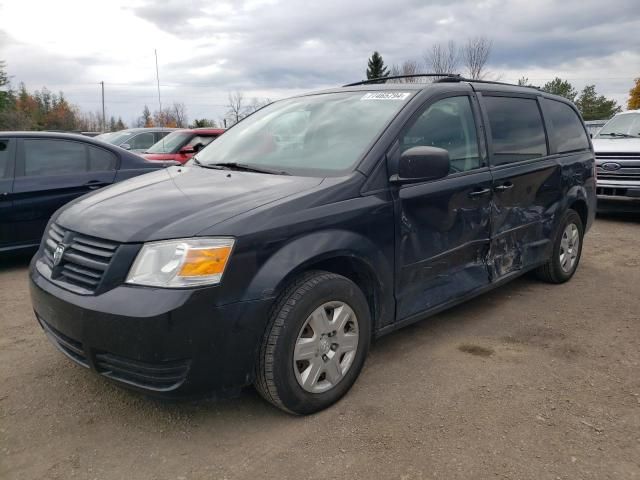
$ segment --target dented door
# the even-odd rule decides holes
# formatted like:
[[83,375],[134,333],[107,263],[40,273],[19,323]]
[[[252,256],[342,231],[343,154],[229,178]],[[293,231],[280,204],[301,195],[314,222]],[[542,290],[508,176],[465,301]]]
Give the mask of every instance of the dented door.
[[485,92],[479,96],[485,122],[489,147],[490,165],[493,178],[493,200],[491,246],[488,262],[493,282],[512,274],[516,274],[544,261],[549,255],[555,209],[561,196],[562,180],[557,159],[549,156],[549,147],[537,95],[519,95]]

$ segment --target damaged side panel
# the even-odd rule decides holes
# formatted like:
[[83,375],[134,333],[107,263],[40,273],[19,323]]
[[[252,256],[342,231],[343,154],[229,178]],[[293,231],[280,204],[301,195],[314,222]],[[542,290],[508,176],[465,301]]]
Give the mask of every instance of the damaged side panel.
[[[486,261],[490,238],[491,175],[488,169],[446,178],[442,180],[419,185],[409,185],[401,187],[396,200],[396,216],[399,220],[396,224],[396,276],[397,319],[401,320],[417,313],[432,308],[477,289],[488,285],[490,281]],[[470,194],[484,190],[488,193],[479,196]]]

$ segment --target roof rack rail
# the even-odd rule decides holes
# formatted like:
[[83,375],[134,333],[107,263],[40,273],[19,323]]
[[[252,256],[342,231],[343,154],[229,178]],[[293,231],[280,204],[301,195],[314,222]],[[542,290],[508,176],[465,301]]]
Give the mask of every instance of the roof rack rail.
[[344,85],[342,87],[347,87],[370,84],[384,84],[388,80],[422,77],[439,77],[434,80],[434,83],[459,82],[469,82],[476,83],[493,84],[511,86],[518,86],[526,88],[533,88],[538,90],[542,90],[539,86],[520,85],[497,81],[475,79],[471,79],[464,77],[459,74],[445,73],[440,74],[430,73],[423,74],[419,74],[401,75],[375,78]]
[[463,79],[459,74],[443,73],[439,74],[431,73],[427,73],[425,74],[417,74],[401,75],[382,77],[375,78],[352,83],[344,85],[342,87],[359,86],[357,85],[375,84],[386,83],[387,80],[402,79],[408,78],[425,77],[442,77],[434,81],[438,82],[455,81],[459,81]]

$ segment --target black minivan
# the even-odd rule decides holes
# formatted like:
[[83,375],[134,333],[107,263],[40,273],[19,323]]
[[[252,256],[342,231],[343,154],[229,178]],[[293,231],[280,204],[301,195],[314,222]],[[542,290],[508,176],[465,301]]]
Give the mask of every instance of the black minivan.
[[483,293],[533,269],[545,282],[560,283],[570,279],[579,265],[583,236],[593,222],[596,209],[594,153],[582,119],[570,101],[530,88],[444,76],[427,83],[364,82],[278,101],[245,118],[184,166],[172,167],[109,187],[75,201],[56,212],[30,268],[31,295],[37,319],[54,345],[75,362],[127,387],[162,396],[190,396],[204,392],[231,394],[252,383],[267,401],[288,412],[305,415],[330,406],[350,389],[361,370],[372,339]]

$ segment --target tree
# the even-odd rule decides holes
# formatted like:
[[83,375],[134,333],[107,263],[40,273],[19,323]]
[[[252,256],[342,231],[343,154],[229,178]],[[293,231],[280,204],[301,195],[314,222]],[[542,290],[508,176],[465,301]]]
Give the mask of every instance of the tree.
[[113,132],[117,130],[116,124],[116,120],[114,116],[111,116],[109,122],[109,132]]
[[529,81],[528,77],[527,77],[524,76],[517,80],[517,85],[522,86],[526,86],[530,87],[533,86]]
[[462,48],[461,54],[463,63],[468,71],[469,78],[477,80],[483,79],[488,73],[485,68],[492,49],[492,41],[485,37],[481,36],[469,39],[465,45]]
[[[403,62],[401,66],[393,65],[390,71],[390,76],[415,75],[420,73],[420,66],[418,61],[412,60],[408,60]],[[395,82],[400,83],[414,83],[419,81],[419,78],[411,77],[407,78],[395,80]]]
[[194,119],[193,123],[190,128],[217,128],[217,125],[215,121],[209,119],[204,118],[200,119]]
[[595,85],[586,85],[575,102],[585,121],[586,120],[608,119],[621,111],[621,107],[617,105],[616,101],[597,94],[595,89]]
[[174,102],[171,108],[170,108],[172,119],[175,123],[177,128],[186,128],[188,125],[187,116],[187,112],[186,107],[184,103],[180,103]]
[[143,110],[142,115],[139,120],[138,123],[139,126],[149,128],[154,126],[153,118],[147,105],[145,103]]
[[635,83],[634,87],[630,90],[629,94],[629,98],[627,102],[627,108],[631,110],[636,109],[640,109],[640,77],[635,79]]
[[270,98],[265,98],[261,99],[254,97],[249,105],[245,108],[245,116],[251,114],[267,105],[273,102]]
[[123,130],[127,128],[123,121],[122,120],[119,116],[115,126],[116,131]]
[[228,109],[227,113],[227,117],[230,121],[231,125],[239,122],[245,116],[244,93],[238,91],[234,92],[228,92],[228,103],[227,105]]
[[546,92],[564,97],[568,99],[574,103],[578,93],[573,87],[571,83],[558,77],[557,77],[543,85],[542,90]]
[[436,74],[458,73],[460,58],[460,50],[457,46],[454,41],[449,41],[446,45],[439,43],[432,46],[431,50],[424,54],[424,58],[427,69]]
[[11,90],[10,82],[9,77],[6,71],[6,64],[4,61],[0,61],[0,112],[7,110],[11,107],[13,102],[12,100],[13,94]]
[[366,73],[367,79],[385,78],[385,77],[389,76],[388,70],[384,63],[382,56],[376,51],[374,52],[368,61],[368,67]]

